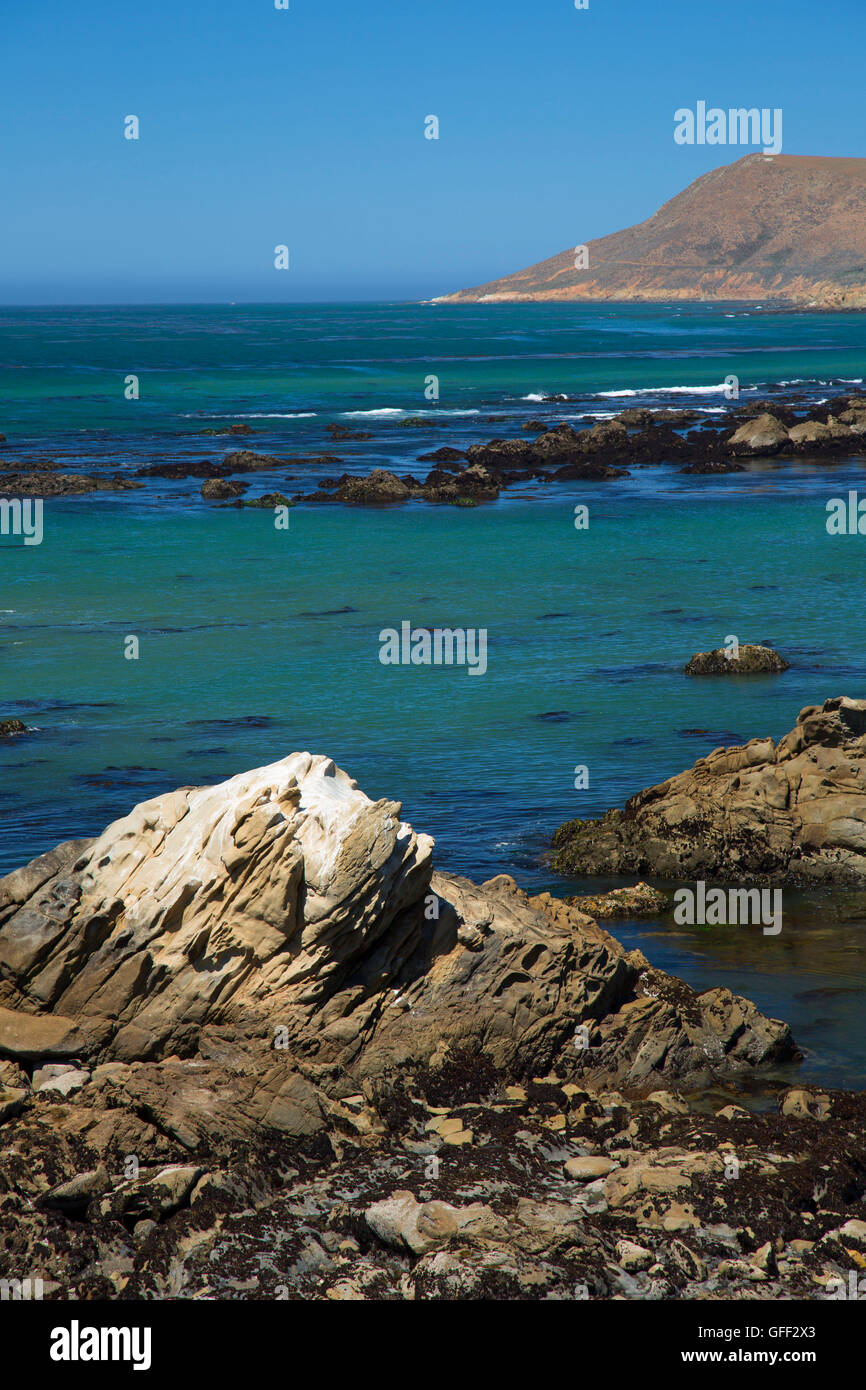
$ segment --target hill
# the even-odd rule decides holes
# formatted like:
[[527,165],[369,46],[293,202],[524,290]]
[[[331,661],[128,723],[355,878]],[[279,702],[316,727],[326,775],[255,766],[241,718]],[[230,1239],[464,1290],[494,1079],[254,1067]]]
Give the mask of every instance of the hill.
[[513,301],[570,301],[767,300],[834,309],[866,307],[866,159],[753,154],[703,175],[642,223],[587,243],[585,257],[576,256],[574,247],[517,273],[437,299],[437,303]]

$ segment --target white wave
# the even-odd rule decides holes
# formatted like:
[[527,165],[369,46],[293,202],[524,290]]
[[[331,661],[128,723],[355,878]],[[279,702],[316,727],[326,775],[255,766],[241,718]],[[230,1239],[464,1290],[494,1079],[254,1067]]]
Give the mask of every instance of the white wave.
[[[717,385],[705,386],[680,386],[630,389],[595,393],[599,398],[627,398],[645,395],[708,395],[724,393],[729,389],[725,382]],[[756,387],[750,388],[741,388],[740,394],[750,391],[757,391]]]
[[[348,411],[341,412],[342,418],[379,417],[383,418],[408,415],[409,411],[403,408],[386,407],[376,409]],[[474,416],[481,413],[479,409],[434,409],[411,412],[418,418],[443,415],[448,416]]]
[[533,392],[519,398],[525,401],[539,403],[547,400],[549,393]]
[[848,384],[862,384],[864,378],[844,379],[839,378],[831,379],[798,378],[782,380],[777,385],[784,386],[788,386],[801,385],[827,387],[837,383]]
[[378,408],[380,409],[346,411],[341,413],[344,418],[367,417],[387,417],[407,414],[407,411],[401,408]]
[[267,413],[238,413],[201,415],[197,412],[182,413],[181,418],[212,419],[280,419],[316,418],[317,412]]
[[[592,411],[588,410],[581,412],[563,415],[559,418],[566,420],[595,419],[599,420],[617,418],[619,412],[614,410],[598,410]],[[726,407],[707,407],[694,407],[694,413],[701,414],[727,414]],[[665,407],[647,407],[647,409],[661,411]]]

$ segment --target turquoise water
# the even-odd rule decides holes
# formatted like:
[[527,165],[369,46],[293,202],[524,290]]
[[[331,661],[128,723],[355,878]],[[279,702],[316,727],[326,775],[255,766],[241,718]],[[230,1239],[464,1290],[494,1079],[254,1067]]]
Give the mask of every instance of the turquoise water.
[[[104,430],[139,441],[151,431],[165,439],[197,429],[211,417],[244,418],[287,443],[316,438],[324,418],[354,410],[406,409],[415,412],[511,407],[528,395],[546,392],[585,393],[718,385],[733,371],[746,389],[772,382],[863,378],[865,334],[861,315],[761,314],[752,306],[712,306],[426,305],[191,306],[184,308],[0,309],[0,430],[13,441]],[[129,373],[140,375],[140,400],[124,400],[124,380]],[[440,399],[435,406],[425,398],[425,381],[431,372],[439,377]],[[285,418],[314,411],[314,420]]]
[[[862,462],[777,464],[771,460],[739,476],[693,478],[662,468],[643,469],[621,482],[522,488],[473,511],[416,504],[383,510],[297,505],[287,531],[275,530],[272,512],[212,508],[191,492],[160,483],[142,493],[54,500],[46,503],[44,543],[33,548],[0,539],[0,707],[39,731],[0,746],[0,873],[71,836],[93,834],[136,801],[182,784],[212,782],[303,748],[333,756],[370,795],[402,798],[406,818],[436,837],[438,863],[480,879],[506,870],[527,888],[572,892],[600,885],[557,882],[543,856],[552,832],[566,818],[599,813],[723,743],[787,731],[802,705],[866,692],[862,631],[863,539],[827,536],[825,500],[864,483]],[[580,408],[595,409],[623,378],[635,386],[713,385],[734,369],[719,347],[732,321],[783,381],[805,376],[816,395],[824,378],[863,374],[860,319],[804,315],[726,320],[721,312],[594,311],[618,343],[619,362],[589,310],[552,306],[503,311],[369,308],[93,312],[106,333],[75,315],[3,315],[4,385],[0,422],[12,458],[39,448],[75,453],[85,429],[114,467],[172,455],[165,441],[193,428],[178,408],[230,412],[267,403],[319,409],[312,421],[268,422],[269,438],[287,453],[290,430],[305,430],[304,448],[318,446],[316,431],[355,408],[415,408],[408,383],[432,361],[453,363],[460,408],[480,412],[438,432],[437,443],[454,442],[455,430],[490,437],[485,415],[506,409],[522,420],[542,407],[519,400],[539,389],[586,393]],[[732,928],[687,932],[667,921],[617,926],[617,934],[700,987],[724,982],[790,1022],[807,1053],[805,1074],[841,1084],[866,1084],[865,900],[789,895],[781,937]],[[380,631],[407,620],[417,625],[488,629],[488,671],[477,678],[461,668],[385,667],[378,660]],[[734,682],[687,679],[680,669],[693,652],[721,644],[729,633],[778,647],[793,664],[783,676]],[[136,357],[162,361],[162,404],[139,416],[104,393],[109,354],[133,371]],[[384,433],[353,448],[365,462],[388,450],[411,463],[419,441]],[[340,388],[349,354],[372,378]],[[431,358],[422,360],[417,334],[433,321]],[[65,389],[90,372],[89,393],[74,402]],[[589,530],[573,529],[575,503],[590,507]],[[227,443],[197,439],[201,457],[216,457]],[[293,376],[303,333],[306,387]],[[589,789],[573,790],[577,764],[589,768]],[[140,639],[139,660],[123,658],[126,636]]]

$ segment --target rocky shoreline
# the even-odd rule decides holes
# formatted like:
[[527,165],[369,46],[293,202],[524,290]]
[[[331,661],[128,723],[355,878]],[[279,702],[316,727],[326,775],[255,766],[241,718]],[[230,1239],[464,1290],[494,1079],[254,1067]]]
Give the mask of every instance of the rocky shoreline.
[[[788,1028],[724,988],[697,993],[623,946],[576,905],[544,894],[530,898],[506,875],[480,885],[433,868],[433,842],[401,820],[399,802],[371,800],[327,758],[297,754],[214,787],[183,788],[137,807],[94,840],[67,843],[0,880],[0,1277],[42,1277],[48,1298],[515,1298],[824,1297],[866,1235],[858,1218],[866,1170],[860,1097],[796,1088],[798,1050]],[[777,1115],[749,1113],[748,1097],[754,1085],[779,1096]],[[649,907],[645,885],[631,899]]]

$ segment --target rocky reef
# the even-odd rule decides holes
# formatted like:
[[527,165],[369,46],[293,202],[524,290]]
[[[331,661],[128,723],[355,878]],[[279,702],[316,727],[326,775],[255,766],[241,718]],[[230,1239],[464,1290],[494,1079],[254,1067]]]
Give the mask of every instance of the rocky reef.
[[[723,988],[698,994],[623,947],[582,911],[545,894],[530,899],[505,875],[480,886],[432,868],[433,841],[401,820],[399,802],[371,800],[327,758],[301,753],[209,788],[183,788],[138,806],[92,841],[67,842],[0,880],[0,1268],[37,1259],[59,1290],[84,1286],[91,1296],[151,1296],[227,1285],[245,1258],[261,1261],[264,1245],[290,1267],[296,1292],[333,1271],[328,1297],[369,1296],[368,1286],[406,1291],[405,1273],[420,1296],[450,1296],[453,1267],[407,1269],[406,1262],[467,1240],[477,1254],[476,1283],[537,1262],[545,1243],[582,1245],[573,1223],[588,1214],[621,1161],[601,1151],[634,1102],[660,1088],[735,1084],[797,1060],[789,1029]],[[523,1250],[524,1222],[498,1180],[484,1189],[483,1211],[464,1212],[458,1198],[509,1166],[505,1149],[517,1156],[510,1186],[522,1189],[532,1249]],[[566,1198],[581,1197],[561,1228],[544,1173],[551,1166]],[[466,1163],[437,1186],[427,1159],[458,1154]]]
[[863,885],[866,880],[866,701],[839,697],[801,710],[794,728],[776,743],[772,738],[756,738],[742,746],[716,749],[687,770],[630,798],[622,810],[612,810],[598,820],[575,820],[560,827],[554,839],[556,867],[565,874],[646,873],[660,877]]
[[[155,487],[158,481],[195,485],[187,494],[218,506],[263,507],[299,502],[381,507],[417,502],[470,508],[495,501],[504,490],[531,483],[534,488],[577,481],[615,483],[639,468],[665,466],[696,477],[741,473],[773,456],[773,468],[797,459],[816,465],[866,454],[866,397],[837,392],[822,402],[788,394],[783,401],[764,398],[735,403],[710,419],[696,410],[629,407],[608,420],[582,416],[583,429],[559,418],[562,405],[577,404],[562,393],[550,396],[533,408],[550,407],[546,417],[523,421],[518,437],[481,440],[457,449],[446,445],[405,461],[434,466],[400,474],[379,465],[369,469],[369,448],[360,452],[365,472],[323,475],[323,468],[346,462],[344,456],[320,450],[302,455],[261,453],[245,448],[231,450],[218,459],[173,456],[136,469],[134,474],[111,471],[109,462],[100,473],[66,472],[68,464],[34,449],[27,460],[6,459],[0,478],[0,496],[75,497],[101,491],[124,492]],[[422,427],[439,433],[449,423],[429,416],[382,423],[373,457],[405,453],[405,438]],[[326,445],[370,441],[370,432],[325,426]],[[254,498],[244,497],[254,475],[264,475],[269,491]],[[287,497],[276,487],[301,480],[306,488]],[[514,418],[486,415],[487,424]],[[231,426],[215,433],[250,433]]]

